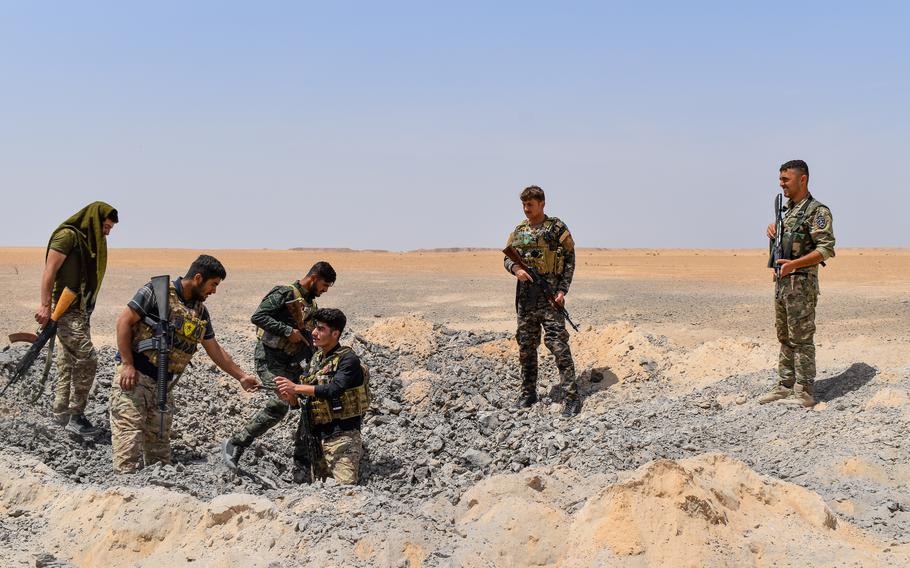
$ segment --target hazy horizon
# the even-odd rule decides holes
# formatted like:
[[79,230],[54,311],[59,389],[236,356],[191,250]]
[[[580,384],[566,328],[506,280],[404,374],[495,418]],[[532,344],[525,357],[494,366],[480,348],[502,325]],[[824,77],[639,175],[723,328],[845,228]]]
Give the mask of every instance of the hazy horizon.
[[856,6],[815,2],[750,5],[718,2],[625,4],[604,2],[320,3],[162,2],[145,6],[105,1],[72,5],[37,1],[0,5],[0,69],[6,81],[0,95],[0,178],[7,217],[0,228],[2,246],[43,246],[58,223],[90,201],[105,200],[119,209],[121,220],[108,242],[113,248],[284,249],[296,247],[404,250],[459,247],[499,248],[522,217],[518,193],[532,183],[547,191],[546,213],[564,219],[581,248],[640,248],[758,249],[767,246],[763,228],[771,221],[779,164],[798,157],[810,163],[812,195],[832,208],[838,247],[910,247],[902,212],[910,206],[910,178],[903,155],[910,141],[910,39],[910,6],[895,1]]

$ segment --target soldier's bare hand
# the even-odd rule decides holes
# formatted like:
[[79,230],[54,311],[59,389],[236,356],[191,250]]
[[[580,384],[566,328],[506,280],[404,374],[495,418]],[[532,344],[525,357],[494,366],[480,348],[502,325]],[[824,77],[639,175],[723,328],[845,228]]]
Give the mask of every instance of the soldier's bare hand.
[[254,392],[258,390],[261,385],[260,384],[257,378],[249,375],[243,375],[239,380],[242,388],[247,392]]
[[559,307],[564,307],[565,303],[565,296],[564,292],[561,291],[556,294],[554,301]]
[[515,271],[515,275],[519,281],[532,282],[533,280],[531,276],[524,270],[519,268]]
[[769,239],[773,239],[776,238],[776,225],[772,223],[768,225],[767,230],[767,235]]
[[275,380],[278,396],[283,399],[289,401],[296,398],[295,384],[288,378],[278,376]]
[[34,315],[36,322],[43,326],[50,320],[51,311],[49,306],[40,306]]
[[127,391],[132,390],[136,383],[138,378],[136,368],[132,365],[123,364],[121,367],[119,384],[122,389]]
[[296,329],[294,329],[288,337],[289,341],[293,343],[300,343],[305,341],[304,337],[300,331]]
[[780,267],[780,277],[782,278],[787,276],[793,272],[796,267],[794,266],[795,262],[791,260],[780,259],[776,262]]

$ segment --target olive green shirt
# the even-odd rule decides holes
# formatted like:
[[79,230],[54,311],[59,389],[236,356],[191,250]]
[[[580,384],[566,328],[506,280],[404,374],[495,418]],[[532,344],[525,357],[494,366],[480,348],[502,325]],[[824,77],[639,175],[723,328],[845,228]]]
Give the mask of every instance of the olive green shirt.
[[55,303],[66,286],[77,294],[77,304],[80,299],[79,294],[83,282],[82,257],[77,237],[72,229],[62,229],[55,234],[49,244],[49,248],[66,256],[56,275],[52,296]]

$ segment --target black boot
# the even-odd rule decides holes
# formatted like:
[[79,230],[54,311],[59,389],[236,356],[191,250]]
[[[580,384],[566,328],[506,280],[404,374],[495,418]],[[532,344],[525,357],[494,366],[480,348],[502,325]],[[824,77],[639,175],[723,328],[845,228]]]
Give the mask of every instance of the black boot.
[[579,414],[581,410],[582,406],[581,400],[577,397],[572,397],[565,400],[564,406],[561,413],[563,417],[570,418],[575,416]]
[[83,413],[80,413],[71,415],[65,429],[67,431],[83,438],[90,438],[99,435],[101,430],[92,425],[88,420]]
[[525,392],[518,398],[515,404],[515,408],[529,408],[538,401],[538,397],[536,391]]
[[238,469],[240,460],[243,453],[246,448],[243,446],[237,445],[229,438],[222,443],[222,458],[224,462],[230,470],[235,471]]

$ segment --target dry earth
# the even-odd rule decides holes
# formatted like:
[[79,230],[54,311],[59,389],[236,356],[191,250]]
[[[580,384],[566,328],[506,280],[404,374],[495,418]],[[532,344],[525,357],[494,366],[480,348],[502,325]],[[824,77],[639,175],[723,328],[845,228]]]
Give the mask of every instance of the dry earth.
[[[424,566],[888,566],[910,564],[910,448],[905,440],[910,419],[910,351],[908,345],[910,250],[843,250],[822,271],[818,321],[819,405],[811,411],[755,404],[754,397],[772,384],[775,352],[769,278],[762,251],[582,250],[568,308],[583,330],[571,339],[585,397],[583,413],[573,421],[561,420],[549,397],[529,412],[508,409],[517,385],[511,278],[503,271],[496,251],[355,252],[351,251],[214,251],[228,268],[228,278],[208,303],[221,341],[249,370],[253,331],[247,317],[270,285],[295,279],[316,260],[329,259],[339,272],[338,284],[319,302],[349,313],[350,340],[373,368],[378,398],[364,431],[368,452],[363,485],[349,490],[328,484],[297,488],[286,480],[289,421],[269,434],[246,462],[247,476],[231,476],[217,464],[216,443],[251,415],[263,399],[238,392],[205,362],[189,372],[175,428],[175,468],[151,468],[139,476],[111,476],[109,446],[82,447],[62,435],[46,418],[47,401],[26,405],[27,388],[13,389],[0,403],[0,423],[6,444],[0,451],[0,558],[9,566],[284,566],[307,565]],[[199,251],[114,249],[93,326],[103,365],[90,404],[91,418],[105,426],[106,389],[112,374],[113,319],[132,293],[153,274],[182,272]],[[4,332],[31,330],[43,250],[0,248],[0,321]],[[555,370],[546,356],[540,389],[553,385]],[[5,374],[18,350],[2,352]]]

